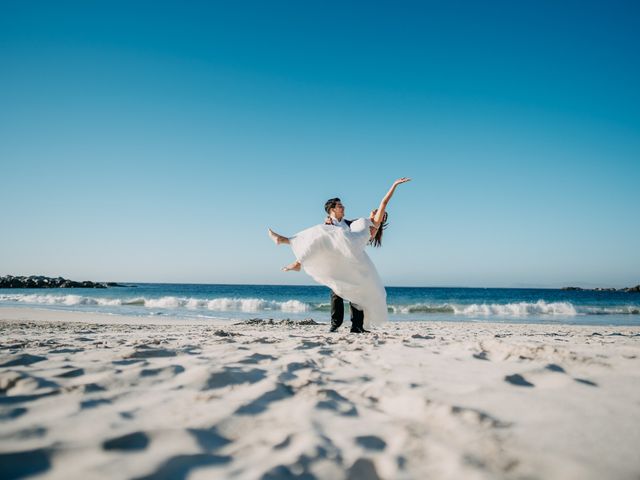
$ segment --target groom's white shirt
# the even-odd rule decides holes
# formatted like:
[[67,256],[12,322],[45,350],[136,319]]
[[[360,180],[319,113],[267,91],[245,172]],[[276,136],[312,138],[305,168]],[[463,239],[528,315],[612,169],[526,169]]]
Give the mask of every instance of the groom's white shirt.
[[344,220],[344,218],[340,220],[335,219],[337,218],[331,217],[330,217],[333,225],[344,229],[349,229],[349,227]]

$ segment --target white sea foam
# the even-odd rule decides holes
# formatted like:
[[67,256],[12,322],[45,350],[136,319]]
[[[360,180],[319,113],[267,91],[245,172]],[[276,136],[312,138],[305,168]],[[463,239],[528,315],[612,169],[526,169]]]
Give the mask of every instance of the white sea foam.
[[591,315],[597,315],[620,314],[629,314],[636,315],[640,314],[640,305],[626,305],[628,306],[610,307],[583,307],[579,308],[579,312]]
[[181,308],[192,310],[231,311],[254,312],[273,310],[279,310],[287,312],[304,312],[310,309],[309,305],[303,302],[296,300],[290,300],[282,302],[257,298],[230,298],[226,297],[210,299],[187,298],[183,298],[167,296],[156,299],[144,299],[144,306],[150,308],[176,309]]
[[389,312],[397,314],[428,313],[454,313],[454,307],[448,304],[430,304],[418,303],[420,304],[400,305],[388,305]]
[[122,299],[116,299],[86,297],[78,295],[58,295],[36,294],[28,294],[26,295],[16,294],[10,295],[0,295],[0,302],[16,302],[32,304],[63,305],[67,306],[82,305],[113,306],[122,305]]
[[536,302],[522,302],[502,304],[475,304],[460,306],[453,305],[454,314],[465,315],[502,316],[550,315],[557,315],[574,316],[578,314],[576,308],[569,302],[545,302],[543,299]]
[[[225,297],[204,299],[200,298],[168,296],[156,298],[137,297],[119,298],[104,298],[85,296],[74,294],[63,295],[55,294],[2,294],[0,298],[0,303],[16,303],[63,306],[132,307],[143,307],[151,309],[177,310],[184,309],[193,311],[201,310],[222,312],[231,311],[247,312],[276,311],[292,313],[302,313],[310,311],[330,311],[330,304],[324,303],[310,304],[294,299],[284,301],[268,300],[260,298],[245,298]],[[450,314],[470,316],[514,316],[547,315],[572,316],[579,315],[640,314],[640,305],[622,305],[606,307],[596,306],[577,306],[569,302],[548,302],[541,300],[535,302],[517,302],[502,304],[471,304],[467,305],[442,303],[389,304],[389,312],[397,315],[420,314]]]
[[144,306],[149,308],[153,308],[174,309],[186,305],[186,299],[184,299],[172,296],[168,296],[155,299],[144,299]]
[[309,311],[309,305],[303,302],[296,300],[288,300],[290,301],[282,302],[281,307],[280,307],[282,311],[296,313]]
[[183,308],[191,310],[230,311],[255,312],[273,310],[296,313],[305,312],[311,309],[310,305],[298,300],[276,301],[257,298],[225,298],[204,299],[169,296],[157,298],[147,298],[141,297],[121,299],[97,298],[72,294],[68,295],[34,294],[10,294],[8,295],[0,295],[0,303],[15,302],[30,304],[75,306],[80,305],[107,306],[143,306],[148,308],[167,309],[178,309]]
[[269,301],[263,299],[253,298],[217,298],[206,301],[206,309],[214,311],[231,311],[256,312],[263,310],[276,309],[279,302]]

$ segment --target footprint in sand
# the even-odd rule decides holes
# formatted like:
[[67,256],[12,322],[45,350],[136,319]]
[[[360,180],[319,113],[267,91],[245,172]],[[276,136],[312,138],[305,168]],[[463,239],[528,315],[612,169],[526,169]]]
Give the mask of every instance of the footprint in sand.
[[61,378],[73,378],[78,377],[84,375],[84,369],[80,368],[75,368],[71,365],[71,370],[69,370],[60,374],[56,375],[56,377]]
[[354,463],[349,469],[347,473],[347,480],[361,480],[365,479],[370,480],[381,480],[376,470],[375,465],[371,459],[365,458],[360,458],[354,462]]
[[101,447],[105,450],[133,451],[146,449],[150,441],[148,436],[143,432],[138,431],[104,441]]
[[215,428],[207,429],[199,429],[191,428],[187,430],[195,439],[201,448],[208,452],[212,452],[232,442],[230,440],[220,435]]
[[556,364],[549,364],[544,368],[546,369],[553,372],[562,373],[566,373],[565,369],[561,366]]
[[50,350],[49,353],[54,354],[71,353],[75,353],[82,352],[85,350],[82,348],[60,348],[58,349]]
[[[33,426],[9,433],[0,435],[0,439],[3,441],[8,441],[10,442],[15,440],[22,441],[40,438],[45,436],[47,432],[47,429],[43,427]],[[2,471],[0,467],[0,473]]]
[[140,377],[155,377],[160,375],[164,377],[171,378],[185,371],[185,368],[180,365],[171,365],[167,367],[148,369],[144,369],[140,371]]
[[307,368],[313,368],[313,364],[310,362],[291,362],[285,366],[285,371],[278,375],[278,380],[282,382],[288,382],[294,380],[299,377],[294,373],[299,370],[303,370]]
[[372,435],[368,435],[366,436],[359,436],[355,438],[355,442],[360,446],[366,449],[370,450],[379,451],[383,451],[387,445],[385,441],[379,437]]
[[26,366],[31,365],[35,363],[43,361],[48,359],[45,357],[28,354],[20,354],[2,364],[0,364],[0,368],[4,367],[19,366]]
[[82,410],[95,408],[101,405],[107,405],[112,403],[111,400],[105,399],[95,399],[93,400],[85,400],[80,403],[80,409]]
[[249,403],[238,408],[235,413],[239,415],[255,415],[261,413],[267,409],[270,404],[293,396],[293,389],[290,387],[279,382],[274,389],[265,393]]
[[478,352],[480,353],[473,354],[473,358],[481,360],[484,360],[489,361],[488,354],[488,352],[483,350],[484,351]]
[[594,382],[587,379],[579,378],[574,378],[574,382],[575,381],[579,383],[594,387],[598,387],[597,383]]
[[275,445],[273,447],[274,450],[280,450],[286,448],[290,445],[293,438],[293,435],[290,434],[282,441]]
[[504,380],[509,383],[516,386],[525,387],[534,387],[534,384],[527,381],[522,375],[518,374],[515,374],[511,375],[505,376]]
[[155,358],[172,357],[176,356],[176,352],[172,350],[164,349],[145,348],[143,349],[139,349],[128,355],[124,358],[131,359],[138,359]]
[[0,413],[0,420],[4,421],[7,420],[12,420],[18,418],[26,413],[27,413],[28,409],[23,407],[17,407],[8,411]]
[[23,372],[10,370],[5,372],[0,373],[0,394],[6,394],[11,393],[12,396],[36,393],[49,393],[58,392],[59,384],[49,380]]
[[299,346],[295,348],[297,350],[301,350],[315,348],[323,346],[326,344],[322,342],[304,341]]
[[116,360],[112,361],[112,364],[115,365],[121,366],[125,366],[137,363],[142,363],[146,361],[143,359],[126,359],[124,360]]
[[298,370],[311,368],[312,369],[316,367],[316,364],[312,361],[307,361],[303,362],[292,362],[286,365],[286,370],[288,373],[292,373]]
[[94,383],[88,383],[90,384],[85,384],[83,387],[84,393],[90,393],[106,391],[106,388],[98,384]]
[[357,409],[353,403],[334,390],[330,389],[319,390],[319,396],[324,397],[324,398],[316,403],[316,408],[322,410],[331,410],[336,412],[343,416],[358,416]]
[[238,362],[238,363],[245,364],[256,364],[262,361],[267,360],[274,360],[277,358],[271,355],[267,355],[256,353],[254,353],[254,354]]
[[[566,370],[561,366],[557,364],[550,363],[545,366],[544,369],[551,372],[563,374],[567,374]],[[598,387],[598,384],[590,380],[582,378],[573,378],[574,381],[588,386],[594,387]],[[523,379],[525,378],[519,377],[523,380],[528,383],[530,383]],[[527,385],[520,385],[523,386],[529,386]],[[518,375],[514,375],[513,377]],[[533,384],[530,385],[533,386]]]
[[513,423],[503,421],[481,410],[471,408],[456,406],[451,406],[451,414],[471,424],[488,426],[492,428],[509,428]]
[[59,390],[38,394],[22,395],[0,396],[0,405],[4,405],[20,403],[33,401],[60,393]]
[[50,469],[51,465],[49,457],[49,451],[45,449],[37,449],[33,450],[17,452],[0,453],[0,472],[4,480],[9,480],[21,478],[45,472]]
[[262,380],[266,377],[266,371],[261,369],[253,368],[255,369],[246,370],[236,367],[226,367],[222,371],[214,373],[210,376],[202,390],[207,390],[223,388],[232,385],[238,385],[247,383],[252,384]]
[[[291,463],[277,465],[259,477],[262,480],[300,479],[345,478],[341,475],[332,474],[332,470],[336,473],[342,469],[342,465],[344,460],[340,451],[335,445],[327,436],[320,434],[318,440],[320,441],[314,446],[309,448],[306,453],[302,453]],[[290,444],[292,439],[291,435],[282,442],[273,448],[281,449]],[[362,477],[363,480],[369,477]]]
[[147,480],[170,479],[182,480],[188,478],[190,473],[194,469],[199,469],[203,467],[222,465],[229,463],[233,458],[229,456],[220,456],[207,453],[199,453],[201,454],[183,455],[178,455],[170,458],[153,472],[147,476],[134,478],[134,480]]

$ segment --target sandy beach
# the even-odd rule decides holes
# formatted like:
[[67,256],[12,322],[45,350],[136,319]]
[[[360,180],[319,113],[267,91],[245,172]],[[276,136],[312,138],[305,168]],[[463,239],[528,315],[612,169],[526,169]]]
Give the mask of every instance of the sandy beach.
[[462,479],[636,479],[640,478],[640,328],[486,323],[394,322],[368,335],[349,334],[347,326],[330,335],[326,325],[256,321],[241,323],[143,318],[19,308],[0,308],[0,478],[71,478],[244,479]]

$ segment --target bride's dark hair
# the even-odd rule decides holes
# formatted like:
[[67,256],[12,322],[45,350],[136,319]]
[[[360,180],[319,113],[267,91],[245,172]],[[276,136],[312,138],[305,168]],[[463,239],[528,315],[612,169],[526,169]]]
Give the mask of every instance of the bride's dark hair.
[[[375,236],[371,239],[369,243],[374,247],[380,247],[383,234],[383,231],[387,228],[388,224],[387,219],[389,215],[386,211],[378,229]],[[374,216],[377,210],[376,208],[374,211]]]

